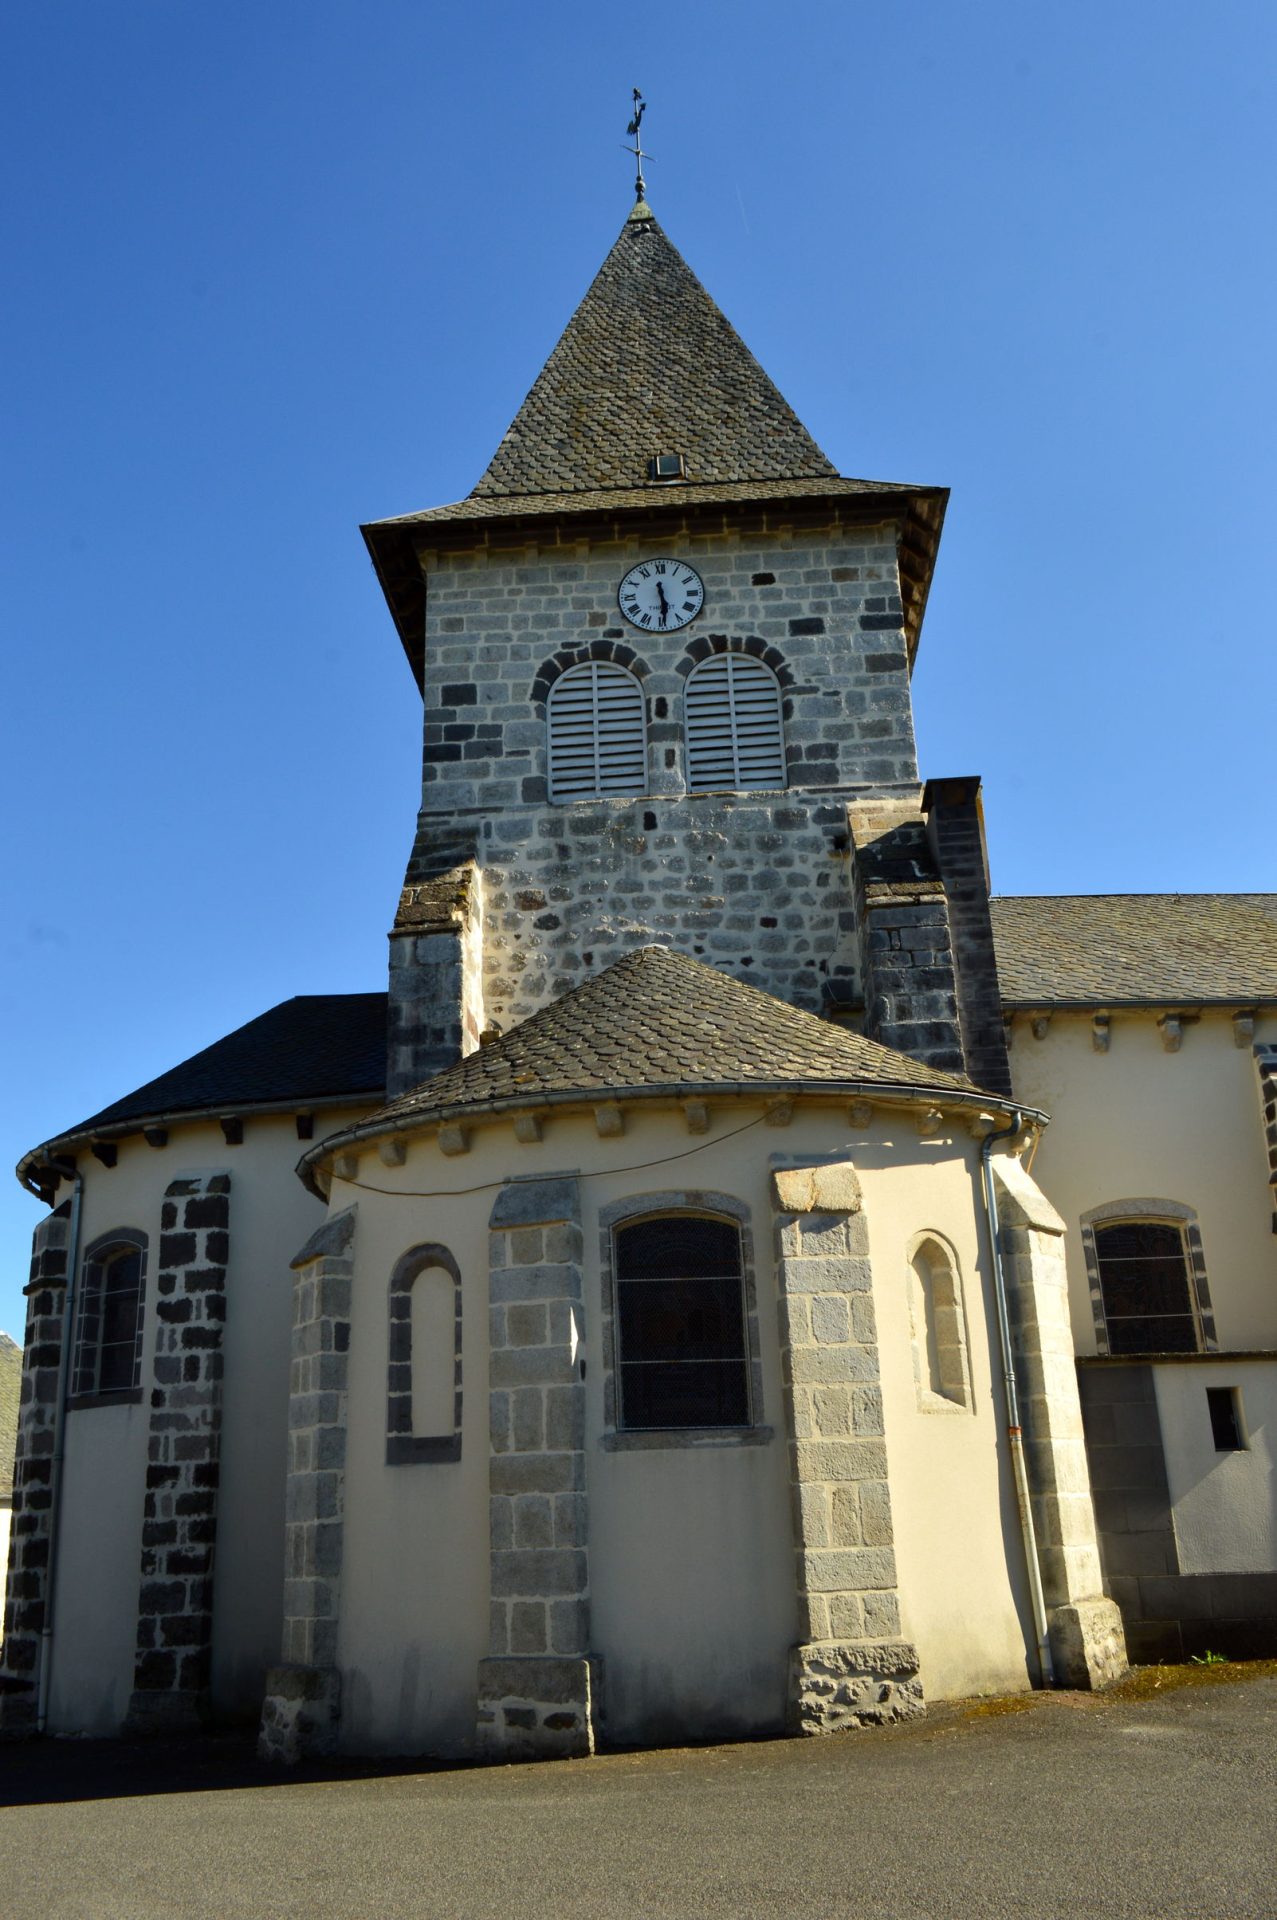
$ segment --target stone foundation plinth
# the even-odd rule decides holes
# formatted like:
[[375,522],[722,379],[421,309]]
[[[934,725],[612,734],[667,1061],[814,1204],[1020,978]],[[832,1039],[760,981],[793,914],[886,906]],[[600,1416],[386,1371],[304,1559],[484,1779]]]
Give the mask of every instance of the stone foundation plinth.
[[480,1660],[477,1730],[480,1753],[486,1758],[513,1761],[581,1757],[594,1753],[594,1703],[598,1687],[597,1663],[588,1658],[505,1657]]
[[1114,1601],[1101,1597],[1053,1607],[1048,1614],[1049,1641],[1057,1685],[1087,1690],[1099,1690],[1122,1677],[1129,1670],[1124,1629],[1120,1610]]
[[39,1728],[35,1685],[0,1674],[0,1740],[26,1739],[34,1736]]
[[305,1758],[326,1756],[334,1752],[340,1713],[340,1675],[336,1670],[301,1666],[281,1666],[268,1670],[258,1742],[259,1758],[292,1765]]
[[836,1732],[859,1726],[886,1724],[925,1712],[917,1647],[903,1640],[875,1641],[861,1640],[846,1642],[810,1642],[790,1649],[788,1723],[790,1732],[810,1735]]

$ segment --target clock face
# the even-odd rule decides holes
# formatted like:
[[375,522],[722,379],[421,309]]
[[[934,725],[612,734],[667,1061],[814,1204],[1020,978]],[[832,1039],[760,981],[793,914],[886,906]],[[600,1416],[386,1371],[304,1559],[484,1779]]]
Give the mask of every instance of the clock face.
[[703,608],[705,586],[696,571],[682,560],[659,558],[640,562],[625,575],[618,590],[618,603],[623,616],[631,625],[647,631],[675,631],[689,624]]

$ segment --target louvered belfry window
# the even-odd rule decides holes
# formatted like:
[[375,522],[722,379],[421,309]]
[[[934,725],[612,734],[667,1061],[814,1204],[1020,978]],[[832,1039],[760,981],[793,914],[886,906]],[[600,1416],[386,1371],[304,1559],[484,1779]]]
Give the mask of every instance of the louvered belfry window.
[[549,790],[551,801],[564,802],[593,796],[640,794],[646,791],[647,781],[644,697],[639,683],[629,671],[612,663],[592,661],[566,670],[553,685],[548,698]]
[[691,792],[718,789],[776,789],[785,787],[785,757],[779,684],[765,663],[745,654],[717,654],[698,665],[688,677],[685,696],[685,715],[688,785]]

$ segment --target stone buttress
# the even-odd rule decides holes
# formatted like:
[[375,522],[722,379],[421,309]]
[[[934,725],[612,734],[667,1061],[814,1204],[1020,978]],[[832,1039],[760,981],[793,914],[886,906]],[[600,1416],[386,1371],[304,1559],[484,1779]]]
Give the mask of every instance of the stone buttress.
[[1018,1160],[1008,1154],[993,1157],[1007,1298],[1039,1562],[1057,1685],[1099,1688],[1127,1671],[1125,1639],[1118,1607],[1104,1593],[1068,1305],[1064,1241],[1065,1225]]
[[213,1567],[217,1529],[223,1378],[222,1336],[226,1310],[230,1176],[216,1174],[173,1180],[162,1203],[156,1298],[156,1335],[151,1398],[133,1691],[125,1725],[135,1731],[196,1725],[208,1718],[213,1632]]
[[917,1649],[902,1636],[867,1229],[856,1172],[849,1162],[815,1166],[775,1166],[772,1178],[779,1311],[801,1642],[790,1653],[788,1712],[791,1731],[814,1734],[894,1720],[923,1711]]
[[17,1735],[35,1732],[41,1640],[49,1620],[54,1466],[59,1392],[64,1356],[68,1251],[72,1206],[68,1199],[42,1220],[34,1231],[29,1283],[26,1287],[27,1317],[14,1481],[11,1541],[4,1619],[3,1660],[0,1669],[0,1734]]
[[356,1209],[352,1207],[327,1219],[293,1260],[294,1296],[285,1523],[284,1617],[280,1666],[268,1671],[259,1740],[260,1756],[291,1763],[306,1755],[330,1753],[336,1745],[340,1707],[339,1638],[344,1531],[349,1359]]
[[492,1758],[523,1759],[587,1754],[594,1750],[598,1673],[589,1648],[590,1617],[583,1366],[583,1248],[578,1181],[567,1176],[507,1182],[498,1194],[490,1219],[490,1652],[478,1669],[478,1742],[480,1752]]

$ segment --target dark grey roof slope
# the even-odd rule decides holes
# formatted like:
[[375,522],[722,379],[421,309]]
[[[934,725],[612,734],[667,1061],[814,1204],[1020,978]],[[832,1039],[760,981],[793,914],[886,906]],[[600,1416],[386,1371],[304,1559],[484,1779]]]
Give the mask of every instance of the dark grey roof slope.
[[999,981],[1004,1006],[1219,1004],[1238,1006],[1257,1001],[1277,1001],[1277,894],[1189,894],[1002,897],[990,901]]
[[701,962],[661,946],[639,947],[495,1041],[390,1104],[352,1130],[361,1133],[400,1119],[461,1118],[467,1113],[576,1095],[607,1096],[671,1089],[689,1093],[707,1089],[741,1090],[820,1085],[836,1090],[867,1085],[973,1096],[973,1085],[784,1003]]
[[378,993],[297,996],[282,1003],[60,1135],[59,1140],[125,1131],[130,1124],[165,1115],[365,1095],[377,1096],[386,1084],[386,994]]
[[684,453],[692,480],[724,483],[836,475],[832,466],[656,222],[636,207],[520,408],[474,493],[483,495],[536,494],[644,485],[650,457],[667,451]]
[[11,1500],[13,1487],[13,1470],[16,1447],[22,1368],[22,1351],[9,1335],[0,1332],[0,1503],[6,1504]]

